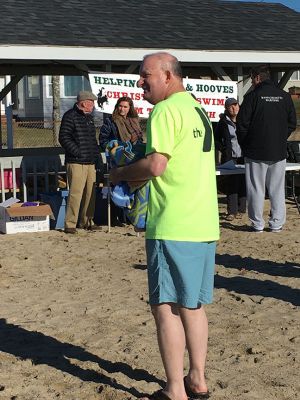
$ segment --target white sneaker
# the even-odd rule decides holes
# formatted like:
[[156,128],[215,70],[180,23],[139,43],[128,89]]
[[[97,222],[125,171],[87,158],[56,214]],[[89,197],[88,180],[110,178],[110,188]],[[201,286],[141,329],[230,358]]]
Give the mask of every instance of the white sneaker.
[[257,233],[263,233],[263,229],[257,229],[253,227],[250,227],[250,232]]
[[277,233],[282,231],[282,227],[278,227],[280,228],[270,228],[270,232],[275,233]]

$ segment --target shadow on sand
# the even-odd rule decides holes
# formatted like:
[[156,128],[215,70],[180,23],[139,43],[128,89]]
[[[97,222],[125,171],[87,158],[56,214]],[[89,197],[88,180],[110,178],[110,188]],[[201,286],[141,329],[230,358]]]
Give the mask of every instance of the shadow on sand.
[[300,290],[291,288],[287,286],[274,282],[267,280],[262,281],[260,280],[243,277],[224,277],[216,274],[215,279],[215,288],[223,288],[229,291],[233,291],[240,294],[244,294],[250,296],[260,296],[278,299],[283,301],[288,302],[296,306],[300,306]]
[[134,387],[129,388],[120,384],[118,384],[116,380],[96,371],[89,369],[84,369],[71,363],[70,359],[93,362],[98,364],[100,368],[104,370],[108,373],[114,373],[118,372],[122,373],[131,379],[138,381],[155,382],[162,386],[165,383],[143,369],[134,369],[126,363],[120,362],[113,362],[106,360],[86,351],[82,347],[63,342],[39,332],[29,331],[17,325],[7,323],[5,319],[0,319],[0,351],[8,353],[22,359],[30,359],[34,365],[44,364],[72,375],[84,381],[89,381],[110,386],[112,388],[126,392],[136,397],[140,397],[143,393],[138,392]]
[[236,269],[244,269],[248,271],[255,271],[260,273],[267,274],[273,276],[292,277],[296,278],[300,278],[300,264],[298,263],[285,262],[285,264],[275,262],[267,260],[263,260],[250,257],[242,257],[239,255],[222,254],[224,255],[216,254],[216,264]]

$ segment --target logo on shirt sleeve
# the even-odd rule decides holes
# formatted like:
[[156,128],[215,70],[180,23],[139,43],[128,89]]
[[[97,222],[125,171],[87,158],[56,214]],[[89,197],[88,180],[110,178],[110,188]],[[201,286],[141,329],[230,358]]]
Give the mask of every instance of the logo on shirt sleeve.
[[194,130],[193,128],[193,134],[194,138],[202,137],[203,135],[203,134],[199,129],[195,128]]
[[[197,112],[204,126],[204,133],[203,148],[203,152],[207,152],[211,151],[212,147],[212,128],[208,117],[205,111],[204,110],[197,107],[194,108]],[[194,129],[193,132],[194,136],[195,138],[203,136],[202,131],[201,133],[198,129]],[[194,135],[199,135],[197,136]]]

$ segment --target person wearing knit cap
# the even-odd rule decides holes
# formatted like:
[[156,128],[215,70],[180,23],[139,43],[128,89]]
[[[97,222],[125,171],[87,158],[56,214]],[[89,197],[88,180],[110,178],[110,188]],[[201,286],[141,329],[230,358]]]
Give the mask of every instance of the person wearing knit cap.
[[[224,113],[220,115],[220,119],[217,126],[215,134],[216,147],[221,153],[221,164],[222,164],[231,160],[236,164],[244,164],[244,160],[242,156],[242,152],[237,140],[236,131],[236,120],[239,110],[239,104],[236,98],[227,98],[225,102],[225,108]],[[246,194],[245,175],[230,175],[225,177],[224,176],[225,192],[227,196],[227,214],[225,218],[228,221],[233,221],[237,218],[241,218],[246,212]]]

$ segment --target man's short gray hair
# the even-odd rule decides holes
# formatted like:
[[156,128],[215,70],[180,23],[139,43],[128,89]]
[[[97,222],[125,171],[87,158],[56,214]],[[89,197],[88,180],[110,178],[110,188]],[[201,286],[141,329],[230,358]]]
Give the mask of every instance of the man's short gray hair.
[[182,79],[182,71],[180,63],[176,57],[167,52],[157,52],[155,53],[151,53],[144,56],[143,61],[147,58],[152,56],[156,56],[161,62],[161,66],[162,70],[167,71],[167,70],[171,71],[174,75]]

